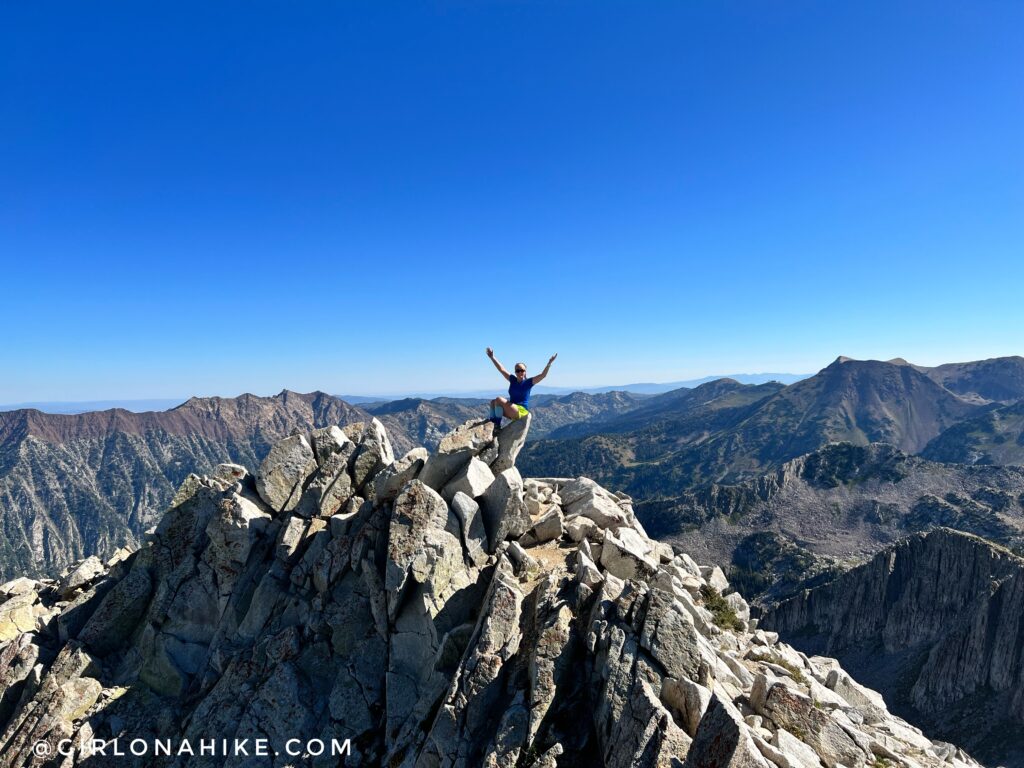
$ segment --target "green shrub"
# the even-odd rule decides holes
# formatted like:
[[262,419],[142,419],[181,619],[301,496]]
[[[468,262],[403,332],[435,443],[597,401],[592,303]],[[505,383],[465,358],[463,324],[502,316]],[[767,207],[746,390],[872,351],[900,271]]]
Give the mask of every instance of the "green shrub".
[[704,605],[712,615],[714,623],[721,628],[739,631],[744,630],[744,624],[737,616],[734,610],[716,589],[708,584],[704,584],[700,587],[700,592]]
[[802,671],[797,667],[780,656],[776,655],[771,659],[773,663],[787,670],[795,681],[801,684],[806,684],[807,681]]

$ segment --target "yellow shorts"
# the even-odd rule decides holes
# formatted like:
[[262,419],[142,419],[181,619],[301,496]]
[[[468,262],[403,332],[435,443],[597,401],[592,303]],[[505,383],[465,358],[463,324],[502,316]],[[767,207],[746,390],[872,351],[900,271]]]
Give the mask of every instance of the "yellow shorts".
[[517,411],[517,415],[514,420],[518,420],[528,414],[528,410],[524,406],[516,404],[512,404]]

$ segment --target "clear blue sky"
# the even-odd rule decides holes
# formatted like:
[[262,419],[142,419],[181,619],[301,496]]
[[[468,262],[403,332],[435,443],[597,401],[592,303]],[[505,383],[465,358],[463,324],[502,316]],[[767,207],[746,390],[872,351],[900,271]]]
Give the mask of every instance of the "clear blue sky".
[[490,344],[507,365],[524,358],[534,370],[558,350],[551,385],[668,381],[714,373],[817,370],[837,356],[908,359],[926,364],[1024,352],[1024,2],[1002,2],[462,2],[175,2],[6,2],[0,15],[0,402],[276,392],[282,388],[358,393],[477,388],[497,383],[482,350]]

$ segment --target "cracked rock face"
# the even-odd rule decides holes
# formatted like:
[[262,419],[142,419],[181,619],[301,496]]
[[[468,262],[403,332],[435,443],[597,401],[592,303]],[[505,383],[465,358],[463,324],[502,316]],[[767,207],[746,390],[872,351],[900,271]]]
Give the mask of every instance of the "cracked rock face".
[[[1020,765],[1024,759],[1021,732],[1024,725],[1024,669],[1019,662],[1021,625],[1024,620],[1024,560],[971,534],[941,528],[927,534],[911,537],[829,583],[782,602],[764,615],[764,625],[789,635],[806,653],[827,653],[839,657],[851,670],[877,686],[894,708],[928,727],[933,734],[968,747],[988,764]],[[869,723],[884,704],[876,692],[864,688],[839,668],[828,679],[827,686],[859,706]],[[904,659],[905,674],[898,677],[889,674],[894,659]]]
[[[268,756],[154,755],[109,759],[111,766],[388,765],[396,768],[728,766],[793,768],[973,766],[975,761],[955,747],[933,741],[886,711],[881,698],[852,679],[834,659],[805,656],[756,627],[741,596],[731,590],[721,571],[647,538],[628,501],[586,479],[522,479],[513,464],[529,424],[494,435],[489,423],[467,422],[442,440],[438,455],[415,450],[395,461],[387,435],[377,421],[286,438],[275,446],[254,478],[231,464],[185,481],[159,526],[137,551],[122,551],[103,564],[85,560],[54,581],[16,580],[0,586],[0,766],[51,766],[34,745],[98,739],[268,739]],[[287,739],[335,741],[345,753],[285,755]],[[60,766],[109,764],[77,748]]]
[[317,466],[313,451],[305,437],[301,435],[294,435],[281,441],[274,446],[261,464],[256,476],[256,486],[261,497],[277,512],[292,510],[296,507],[301,496],[303,482],[316,470]]

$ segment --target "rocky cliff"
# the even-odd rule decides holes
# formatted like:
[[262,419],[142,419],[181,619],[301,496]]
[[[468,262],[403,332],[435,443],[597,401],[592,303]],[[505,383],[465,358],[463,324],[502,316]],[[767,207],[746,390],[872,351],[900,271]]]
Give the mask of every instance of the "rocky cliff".
[[758,628],[720,570],[648,538],[626,498],[585,479],[522,479],[514,463],[530,425],[525,419],[494,434],[491,423],[466,423],[442,439],[435,454],[417,448],[396,459],[383,426],[375,420],[343,430],[333,426],[287,437],[273,446],[254,475],[231,463],[185,479],[156,530],[137,551],[121,550],[106,562],[86,558],[55,580],[16,579],[0,589],[0,766],[155,765],[620,766],[785,768],[976,765],[961,749],[928,738],[887,711],[880,697],[853,681],[833,659],[805,656]]
[[832,582],[780,604],[762,618],[762,625],[778,631],[803,652],[835,655],[859,679],[879,689],[895,711],[945,738],[970,747],[973,753],[992,764],[1024,766],[1024,560],[977,537],[946,529],[907,539]]

